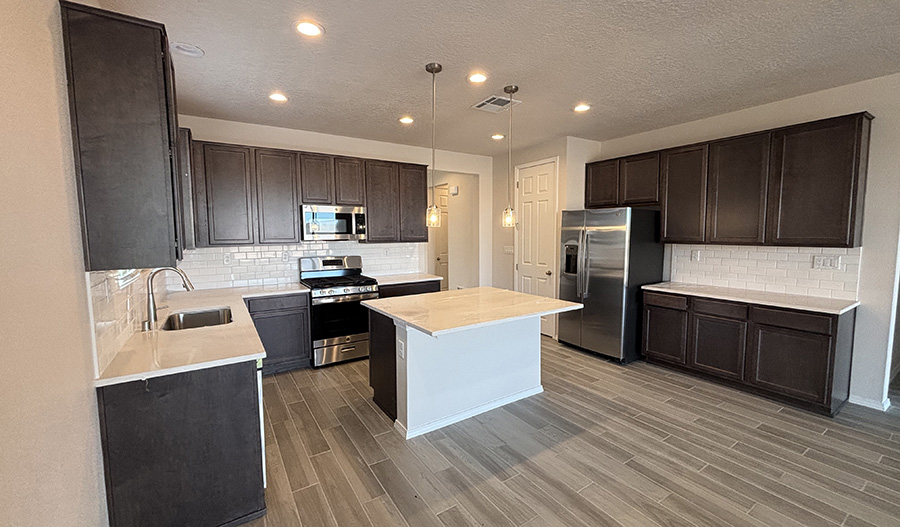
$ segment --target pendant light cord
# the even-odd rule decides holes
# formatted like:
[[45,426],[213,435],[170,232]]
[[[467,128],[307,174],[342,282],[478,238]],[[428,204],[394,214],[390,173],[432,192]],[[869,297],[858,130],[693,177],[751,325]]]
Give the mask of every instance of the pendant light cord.
[[432,72],[432,142],[432,159],[431,170],[432,174],[431,181],[431,197],[432,207],[435,203],[434,174],[435,168],[435,140],[436,118],[436,72]]
[[507,186],[508,208],[511,208],[511,187],[512,165],[512,159],[511,155],[512,147],[511,143],[512,121],[512,98],[513,94],[510,90],[509,97],[509,122],[507,138],[508,146],[508,177]]

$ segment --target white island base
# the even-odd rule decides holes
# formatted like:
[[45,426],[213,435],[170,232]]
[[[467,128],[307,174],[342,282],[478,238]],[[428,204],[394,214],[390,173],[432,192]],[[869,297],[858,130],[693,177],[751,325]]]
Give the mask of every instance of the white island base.
[[[540,316],[583,308],[581,304],[488,287],[474,288],[363,301],[363,305],[393,320],[396,337],[396,426],[407,439],[418,436],[543,391],[541,383],[541,349]],[[373,347],[371,366],[378,350]]]
[[[542,392],[541,378],[540,317],[535,316],[436,336],[430,336],[415,328],[397,325],[397,418],[395,425],[407,439],[438,429],[520,399]],[[405,348],[405,353],[400,353],[401,347]]]

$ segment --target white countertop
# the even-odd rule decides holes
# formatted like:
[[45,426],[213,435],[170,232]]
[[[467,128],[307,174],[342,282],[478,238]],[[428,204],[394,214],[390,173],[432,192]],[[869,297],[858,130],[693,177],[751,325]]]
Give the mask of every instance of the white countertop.
[[191,311],[216,307],[231,307],[233,322],[221,325],[172,331],[156,330],[135,333],[127,342],[95,382],[98,387],[259,359],[266,356],[249,313],[244,303],[244,298],[304,293],[310,290],[297,283],[272,286],[215,289],[184,292],[171,292],[158,304],[169,306],[158,310],[158,327],[162,325],[169,314],[180,311]]
[[770,292],[675,282],[665,282],[656,284],[642,286],[643,290],[740,302],[791,309],[832,314],[841,314],[859,306],[860,302],[852,300],[845,300],[821,297]]
[[432,281],[438,281],[443,280],[443,277],[425,273],[409,273],[407,274],[400,274],[377,276],[368,275],[377,280],[379,286],[409,283],[414,283]]
[[362,301],[363,305],[395,320],[433,336],[504,322],[510,320],[581,309],[584,305],[576,303],[489,287],[480,287]]

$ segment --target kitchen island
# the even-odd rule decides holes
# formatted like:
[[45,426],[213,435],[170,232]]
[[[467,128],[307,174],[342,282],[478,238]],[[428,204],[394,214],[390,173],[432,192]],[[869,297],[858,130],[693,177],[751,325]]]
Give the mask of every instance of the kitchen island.
[[[392,319],[396,352],[396,381],[393,387],[375,386],[375,401],[395,420],[395,427],[408,439],[543,391],[541,383],[540,316],[580,309],[581,304],[488,287],[475,288],[362,301],[372,314]],[[396,400],[395,417],[379,397],[392,388]],[[379,350],[372,348],[370,363],[374,369],[379,362]],[[385,331],[382,325],[372,325],[370,332]],[[386,337],[372,333],[373,343]]]

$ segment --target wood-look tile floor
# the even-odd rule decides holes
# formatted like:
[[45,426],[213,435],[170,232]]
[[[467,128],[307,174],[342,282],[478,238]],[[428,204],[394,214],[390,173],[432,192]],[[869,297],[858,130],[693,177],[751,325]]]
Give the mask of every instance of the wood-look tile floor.
[[641,362],[624,367],[543,339],[543,381],[545,392],[406,442],[372,403],[366,361],[272,376],[264,380],[265,426],[268,477],[267,516],[250,524],[255,527],[324,526],[640,526],[900,526],[900,410],[883,413],[849,404],[833,421]]

